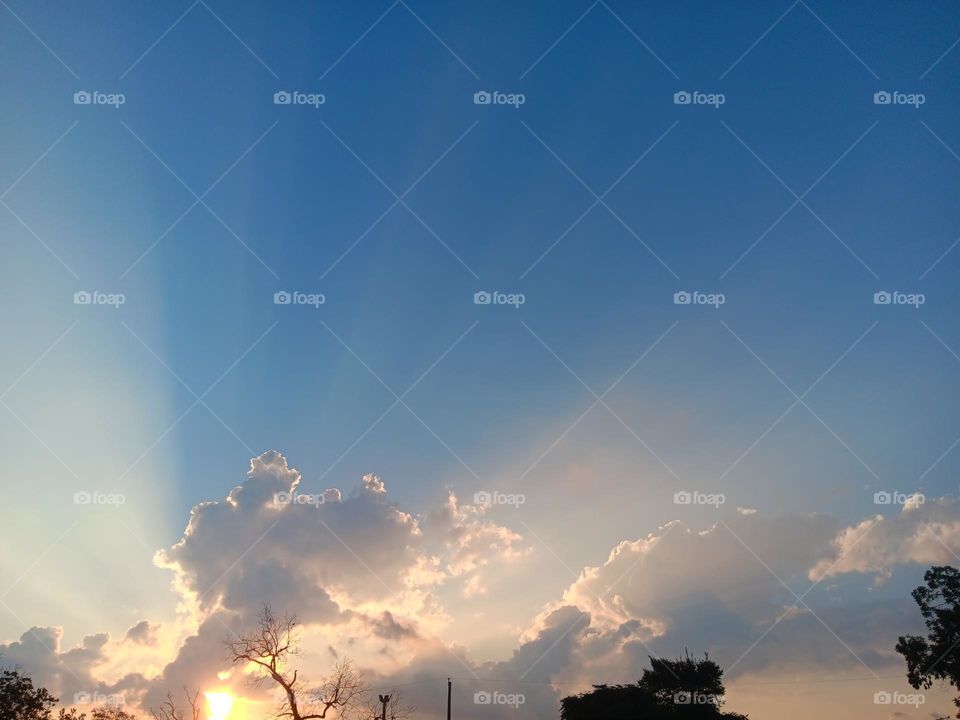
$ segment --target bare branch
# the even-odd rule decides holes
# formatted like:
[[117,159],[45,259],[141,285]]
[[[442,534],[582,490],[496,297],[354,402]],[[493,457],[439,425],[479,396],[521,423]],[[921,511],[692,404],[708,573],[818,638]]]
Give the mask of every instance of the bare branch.
[[[290,658],[299,654],[299,622],[295,615],[276,616],[268,603],[264,605],[257,618],[257,627],[254,631],[226,639],[224,643],[233,664],[252,665],[257,672],[252,676],[255,683],[271,680],[276,684],[284,697],[274,717],[288,717],[292,720],[324,720],[335,717],[339,720],[345,720],[354,715],[364,715],[370,690],[361,675],[353,669],[349,661],[337,664],[329,676],[312,686],[301,679],[297,670],[289,667]],[[182,720],[182,718],[158,718],[155,720]]]
[[[168,691],[165,701],[157,708],[149,708],[149,712],[155,720],[185,720],[184,710],[175,703],[172,693]],[[202,708],[199,702],[199,691],[194,692],[192,695],[186,686],[183,686],[183,693],[187,703],[190,707],[192,720],[200,720]]]

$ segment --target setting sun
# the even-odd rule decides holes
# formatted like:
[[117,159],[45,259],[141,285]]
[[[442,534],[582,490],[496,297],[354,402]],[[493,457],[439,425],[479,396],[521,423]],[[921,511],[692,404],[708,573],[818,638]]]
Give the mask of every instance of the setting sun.
[[230,693],[224,692],[205,692],[204,694],[207,701],[208,709],[208,716],[209,720],[225,720],[230,714],[234,702],[234,698]]

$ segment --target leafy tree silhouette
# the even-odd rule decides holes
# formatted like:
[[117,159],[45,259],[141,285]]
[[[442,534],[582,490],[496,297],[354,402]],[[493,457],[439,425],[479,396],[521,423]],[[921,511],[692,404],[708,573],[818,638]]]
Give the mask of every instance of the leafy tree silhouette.
[[645,717],[656,717],[652,714],[657,708],[657,701],[655,697],[637,685],[594,685],[590,692],[564,698],[561,703],[561,720],[585,720],[595,718],[603,718],[607,720],[634,720]]
[[[960,689],[960,571],[950,566],[932,566],[924,575],[925,586],[919,586],[912,592],[912,596],[918,605],[928,631],[928,638],[914,635],[899,637],[895,650],[904,656],[907,666],[907,680],[914,689],[929,689],[935,680],[942,680]],[[953,703],[960,709],[960,697],[956,697]]]
[[[51,709],[60,701],[44,687],[35,687],[31,678],[18,669],[7,669],[0,672],[0,720],[86,720],[86,715],[75,710],[60,709],[58,715],[54,716]],[[138,720],[135,716],[116,708],[102,706],[92,710],[92,720]]]
[[646,669],[636,685],[595,685],[591,692],[564,698],[561,703],[561,720],[658,720],[672,718],[696,719],[721,718],[728,720],[746,720],[746,716],[732,713],[721,713],[720,708],[723,703],[724,686],[722,680],[723,670],[705,654],[703,659],[697,659],[686,653],[683,658],[671,659],[650,657],[651,669]]
[[707,704],[718,706],[722,704],[724,690],[721,668],[705,654],[702,660],[691,657],[689,652],[685,652],[685,657],[674,660],[650,657],[651,669],[644,670],[639,686],[654,695],[659,703],[694,704]]
[[92,720],[138,720],[137,716],[118,707],[114,706],[104,705],[93,709],[91,713]]
[[8,669],[0,672],[0,720],[47,720],[50,716],[51,709],[57,702],[57,698],[53,697],[45,688],[35,687],[31,678],[16,669]]

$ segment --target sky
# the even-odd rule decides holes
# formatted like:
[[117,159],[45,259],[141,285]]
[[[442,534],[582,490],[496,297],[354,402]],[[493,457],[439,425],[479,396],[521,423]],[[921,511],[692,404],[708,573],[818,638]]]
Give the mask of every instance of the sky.
[[[877,707],[874,692],[907,692],[895,637],[923,629],[909,595],[929,565],[960,562],[960,516],[955,478],[960,465],[958,263],[960,13],[949,3],[464,2],[84,3],[1,1],[0,38],[4,110],[0,115],[0,288],[5,352],[0,356],[1,550],[0,651],[61,694],[122,694],[143,708],[183,682],[238,695],[237,720],[262,700],[224,660],[220,640],[249,623],[265,600],[305,620],[304,664],[319,676],[335,657],[352,656],[378,686],[404,685],[424,718],[440,717],[446,676],[454,676],[460,716],[471,718],[556,717],[559,698],[597,683],[635,681],[649,655],[707,651],[726,669],[728,708],[756,717],[926,717],[949,708],[949,693],[932,689],[922,707]],[[474,705],[473,691],[526,692],[522,708]],[[272,495],[293,491],[325,500],[276,508]]]

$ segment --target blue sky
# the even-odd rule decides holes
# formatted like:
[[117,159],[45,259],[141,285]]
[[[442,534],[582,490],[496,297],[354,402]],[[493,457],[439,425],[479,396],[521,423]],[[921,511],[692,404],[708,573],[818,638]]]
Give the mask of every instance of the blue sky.
[[[527,494],[525,522],[572,568],[601,563],[618,540],[643,536],[676,517],[700,527],[712,521],[710,509],[675,507],[677,489],[723,492],[731,504],[770,513],[826,513],[852,524],[876,511],[872,494],[883,489],[945,497],[956,492],[960,332],[956,291],[960,130],[956,87],[960,17],[946,4],[809,3],[724,6],[708,3],[437,3],[291,3],[269,10],[255,3],[87,4],[9,2],[0,31],[5,103],[0,119],[2,232],[3,387],[11,386],[0,419],[7,502],[0,513],[27,557],[36,531],[54,539],[73,522],[69,491],[80,487],[127,494],[125,516],[135,533],[88,523],[11,597],[27,625],[62,621],[72,641],[91,629],[82,620],[116,590],[126,610],[97,618],[119,633],[138,611],[172,614],[165,572],[150,566],[150,550],[176,543],[194,504],[221,498],[240,480],[251,456],[277,448],[303,473],[304,488],[352,487],[364,473],[379,473],[400,505],[422,508],[449,488],[462,498],[487,488]],[[105,543],[116,550],[110,561],[143,575],[120,590],[93,582],[68,621],[50,617],[59,600],[45,588],[56,575],[86,587],[91,549]],[[556,596],[572,579],[555,567],[512,603],[517,617]],[[82,90],[124,94],[122,107],[74,105],[72,95]],[[273,94],[282,90],[324,94],[321,107],[274,105]],[[474,305],[479,290],[524,294],[522,308]],[[875,291],[923,293],[923,307],[874,305]],[[324,293],[321,307],[274,305],[275,291]],[[123,307],[73,305],[80,290],[124,294]],[[724,294],[722,307],[675,305],[679,290]],[[524,94],[523,106],[475,105],[479,90]],[[674,104],[674,92],[723,93],[721,107]],[[923,93],[923,106],[873,104],[874,92]],[[882,592],[902,597],[922,571],[913,566]],[[571,431],[564,433],[632,365],[624,378]],[[17,618],[1,617],[6,636],[20,633]],[[15,578],[25,567],[10,557],[4,569]],[[371,426],[425,372],[409,395]]]

